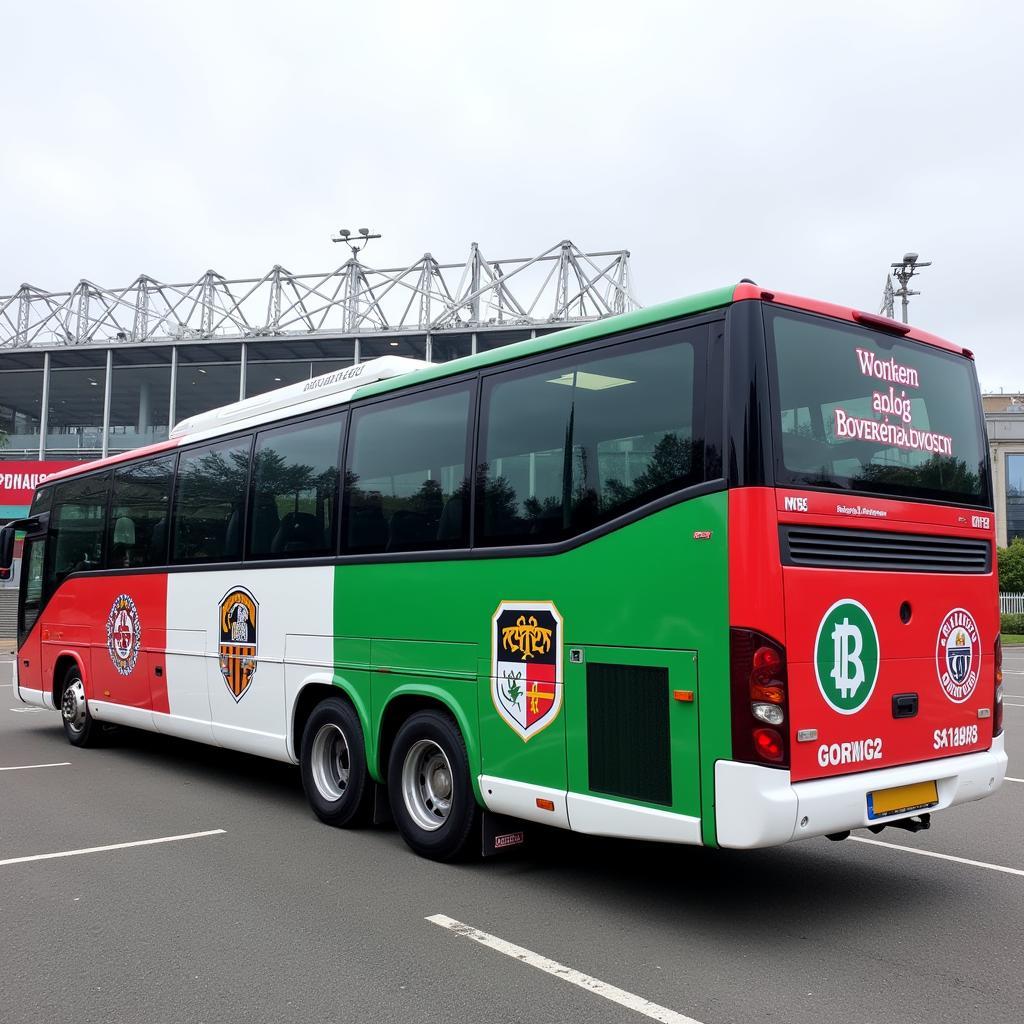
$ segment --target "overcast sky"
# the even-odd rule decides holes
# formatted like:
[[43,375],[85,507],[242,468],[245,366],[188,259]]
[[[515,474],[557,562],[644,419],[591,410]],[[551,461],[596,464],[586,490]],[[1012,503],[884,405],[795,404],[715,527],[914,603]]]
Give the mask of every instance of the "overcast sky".
[[638,297],[646,304],[751,276],[762,284],[875,311],[888,264],[910,248],[933,260],[910,307],[913,322],[974,348],[985,388],[1024,388],[1021,321],[1024,14],[1016,3],[785,3],[522,0],[512,4],[327,0],[26,3],[0,0],[4,29],[0,92],[6,128],[0,168],[0,295],[24,282],[63,291],[84,277],[106,286],[126,285],[142,271],[162,280],[191,280],[210,267],[230,277],[256,276],[278,262],[295,272],[323,271],[342,261],[331,229],[367,225],[385,235],[366,255],[373,266],[404,265],[428,250],[444,261],[461,261],[475,240],[490,257],[533,255],[566,236],[585,249],[630,248]]

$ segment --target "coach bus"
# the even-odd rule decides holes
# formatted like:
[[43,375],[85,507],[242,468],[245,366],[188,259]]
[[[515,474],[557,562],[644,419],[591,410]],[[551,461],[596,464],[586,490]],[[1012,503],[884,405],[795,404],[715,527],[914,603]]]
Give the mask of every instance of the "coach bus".
[[9,562],[15,529],[24,534],[15,692],[24,702],[60,711],[69,742],[88,747],[113,726],[130,726],[296,763],[315,815],[332,826],[355,827],[388,813],[413,851],[443,861],[474,849],[490,827],[494,846],[514,844],[531,821],[592,834],[736,848],[764,847],[812,836],[845,837],[852,828],[927,828],[933,813],[995,792],[1006,773],[991,479],[973,355],[962,347],[879,316],[763,289],[748,282],[437,365],[387,356],[221,408],[178,424],[166,442],[56,474],[37,489],[29,517],[5,528],[0,563]]

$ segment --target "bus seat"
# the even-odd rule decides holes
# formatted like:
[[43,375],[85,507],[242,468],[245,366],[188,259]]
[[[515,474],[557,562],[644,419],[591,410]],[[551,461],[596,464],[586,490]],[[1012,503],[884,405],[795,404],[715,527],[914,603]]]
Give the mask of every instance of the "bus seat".
[[379,551],[384,549],[388,539],[388,526],[383,513],[381,497],[376,494],[376,501],[366,499],[373,497],[364,493],[362,502],[358,505],[354,503],[350,506],[347,516],[347,527],[348,547],[354,550],[368,550]]
[[253,512],[253,522],[251,530],[251,550],[258,553],[275,552],[283,549],[276,546],[277,538],[281,525],[277,504],[272,495],[265,492],[259,493]]
[[406,550],[412,547],[423,546],[434,539],[433,532],[430,528],[428,519],[424,514],[410,510],[399,509],[394,512],[391,519],[389,532],[388,551]]
[[322,551],[324,547],[324,532],[317,517],[310,513],[290,512],[283,517],[271,543],[271,551],[277,553],[300,553],[308,551]]

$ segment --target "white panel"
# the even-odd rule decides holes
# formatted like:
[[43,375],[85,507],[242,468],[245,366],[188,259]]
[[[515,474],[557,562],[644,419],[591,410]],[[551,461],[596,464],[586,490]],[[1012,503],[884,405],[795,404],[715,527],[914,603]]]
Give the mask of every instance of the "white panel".
[[153,714],[150,710],[98,700],[89,700],[88,705],[91,715],[97,720],[151,731],[154,729]]
[[21,686],[18,691],[21,701],[26,704],[46,708],[52,708],[52,703],[47,700],[48,695],[44,691],[31,689]]
[[618,801],[570,792],[566,799],[571,830],[589,834],[686,844],[702,844],[700,819],[657,809],[622,803]]
[[[481,775],[478,780],[482,797],[487,808],[494,812],[525,820],[563,828],[569,828],[565,791],[486,775]],[[546,799],[555,803],[554,811],[543,810],[537,806],[536,799]]]
[[[167,628],[166,682],[170,716],[180,717],[193,723],[206,723],[205,731],[200,725],[200,734],[192,737],[208,743],[213,743],[213,735],[209,727],[210,713],[206,676],[206,632],[202,618],[180,598],[176,581],[185,577],[203,577],[203,573],[173,573],[168,575],[167,622],[175,624],[175,628]],[[168,728],[167,717],[158,714],[154,719],[156,730],[179,736],[179,730]]]
[[[205,679],[208,707],[214,741],[223,746],[283,760],[291,760],[287,742],[290,703],[285,694],[285,639],[288,633],[323,634],[327,639],[315,652],[329,665],[332,652],[333,566],[311,566],[307,568],[256,569],[229,571],[172,573],[169,578],[168,621],[205,631]],[[219,667],[220,601],[236,587],[244,587],[256,601],[256,669],[247,688],[237,701]],[[179,713],[171,702],[171,714]]]

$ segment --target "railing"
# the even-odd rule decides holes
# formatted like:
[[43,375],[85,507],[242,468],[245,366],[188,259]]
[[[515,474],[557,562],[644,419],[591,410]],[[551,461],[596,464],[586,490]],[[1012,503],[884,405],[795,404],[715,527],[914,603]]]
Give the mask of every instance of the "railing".
[[1000,593],[1000,612],[1003,614],[1024,614],[1024,593]]

